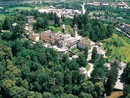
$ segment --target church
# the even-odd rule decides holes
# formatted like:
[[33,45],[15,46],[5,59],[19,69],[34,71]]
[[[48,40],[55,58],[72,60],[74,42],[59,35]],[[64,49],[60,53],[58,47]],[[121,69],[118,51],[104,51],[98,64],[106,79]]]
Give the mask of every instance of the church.
[[80,38],[78,36],[78,30],[77,25],[74,25],[72,37],[70,34],[64,33],[54,32],[50,30],[45,31],[39,34],[38,33],[34,33],[33,31],[29,33],[29,39],[30,39],[35,42],[39,41],[43,41],[43,42],[53,45],[58,45],[56,46],[60,48],[64,48],[68,49],[74,46],[74,45],[78,45],[77,44],[80,40]]

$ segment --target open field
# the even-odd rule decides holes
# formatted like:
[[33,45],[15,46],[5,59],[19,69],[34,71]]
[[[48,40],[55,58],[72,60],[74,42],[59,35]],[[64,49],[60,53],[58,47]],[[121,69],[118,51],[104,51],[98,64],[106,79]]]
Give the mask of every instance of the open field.
[[124,36],[125,35],[120,35],[120,36],[116,34],[113,34],[111,38],[107,39],[103,42],[105,44],[103,45],[104,47],[107,51],[108,56],[108,60],[110,60],[114,58],[118,58],[120,60],[125,62],[129,62],[130,60],[130,39]]
[[33,8],[29,7],[19,6],[21,7],[13,7],[6,9],[9,11],[13,11],[18,9],[21,10],[31,10]]
[[98,14],[104,15],[106,13],[103,11],[92,11],[93,14],[100,15]]
[[4,20],[5,17],[9,15],[14,15],[16,13],[14,12],[9,12],[3,13],[5,12],[1,13],[0,14],[0,20]]
[[0,14],[0,20],[4,20],[4,19],[6,15],[4,14]]

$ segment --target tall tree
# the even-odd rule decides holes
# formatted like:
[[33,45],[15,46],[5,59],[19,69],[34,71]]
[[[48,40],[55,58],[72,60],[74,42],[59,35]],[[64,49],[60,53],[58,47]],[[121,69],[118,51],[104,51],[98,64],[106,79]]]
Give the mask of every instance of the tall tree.
[[95,47],[94,46],[92,53],[92,57],[91,57],[93,61],[97,60],[98,58],[97,48]]
[[113,87],[114,87],[117,80],[118,74],[118,69],[117,68],[118,64],[115,62],[111,64],[111,68],[108,75],[107,80],[105,87],[106,94],[109,95],[112,93],[113,89]]
[[86,57],[82,54],[80,54],[77,60],[77,63],[81,66],[86,67],[87,62]]

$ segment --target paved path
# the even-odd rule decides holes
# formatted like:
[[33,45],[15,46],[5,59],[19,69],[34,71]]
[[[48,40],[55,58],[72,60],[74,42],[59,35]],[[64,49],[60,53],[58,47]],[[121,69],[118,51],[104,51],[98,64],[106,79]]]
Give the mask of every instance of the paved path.
[[91,77],[91,74],[94,68],[94,65],[92,63],[88,63],[90,66],[90,68],[87,73],[88,77]]

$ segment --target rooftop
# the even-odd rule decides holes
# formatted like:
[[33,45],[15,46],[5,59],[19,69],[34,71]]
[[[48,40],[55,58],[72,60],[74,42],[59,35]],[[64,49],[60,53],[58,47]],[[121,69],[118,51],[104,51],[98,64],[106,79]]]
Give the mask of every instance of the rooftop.
[[35,18],[32,16],[26,16],[26,18]]

